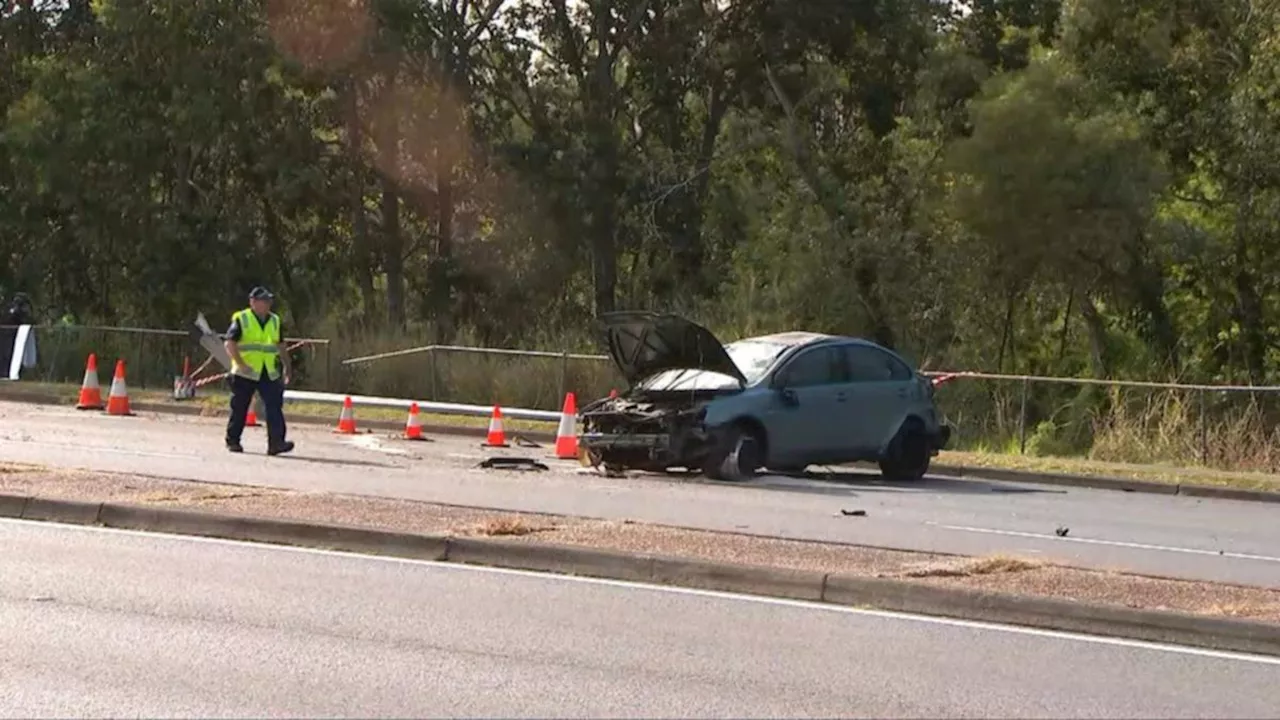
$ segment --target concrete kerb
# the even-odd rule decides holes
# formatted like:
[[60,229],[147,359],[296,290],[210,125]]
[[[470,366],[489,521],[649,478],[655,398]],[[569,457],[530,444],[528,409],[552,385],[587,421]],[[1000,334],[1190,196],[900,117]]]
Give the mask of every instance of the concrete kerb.
[[[993,468],[944,465],[933,465],[929,475],[965,480],[1014,482],[1166,495],[1272,503],[1280,503],[1280,492],[1273,491],[1136,480],[1120,478],[1036,472]],[[130,403],[134,411],[206,417],[217,417],[198,405],[183,405],[141,401]],[[65,405],[64,399],[51,393],[10,388],[0,384],[0,400],[50,405]],[[424,434],[484,437],[488,431],[485,427],[422,424]],[[358,427],[390,431],[402,431],[404,423],[384,420],[357,420]],[[336,419],[305,415],[289,416],[290,423],[314,426],[336,425]],[[521,431],[508,433],[539,442],[550,443],[555,441],[555,431]]]
[[722,563],[550,544],[496,539],[412,534],[336,525],[306,523],[185,510],[112,503],[89,503],[0,494],[0,516],[162,533],[198,536],[602,578],[822,602],[837,605],[1186,645],[1205,648],[1280,656],[1280,625],[1095,604],[940,587],[903,580]]

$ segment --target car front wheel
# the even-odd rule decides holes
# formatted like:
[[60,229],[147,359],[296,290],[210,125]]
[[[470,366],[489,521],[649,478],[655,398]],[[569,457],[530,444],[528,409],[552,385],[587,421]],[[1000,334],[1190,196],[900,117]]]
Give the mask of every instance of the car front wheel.
[[719,480],[742,481],[752,479],[763,464],[763,444],[751,429],[736,424],[727,430],[717,450],[712,452],[703,468],[704,475],[710,479]]
[[905,426],[891,446],[888,455],[880,461],[879,466],[886,479],[906,481],[914,481],[922,479],[930,467],[931,455],[928,437],[918,428],[911,426]]

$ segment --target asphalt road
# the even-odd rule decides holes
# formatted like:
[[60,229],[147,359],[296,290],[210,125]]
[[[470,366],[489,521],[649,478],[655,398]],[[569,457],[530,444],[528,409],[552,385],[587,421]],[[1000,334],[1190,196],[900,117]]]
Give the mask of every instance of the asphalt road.
[[[294,425],[290,436],[299,443],[293,455],[266,458],[264,430],[247,429],[245,455],[228,455],[222,445],[222,421],[166,415],[113,417],[61,407],[0,402],[0,460],[35,462],[55,466],[131,472],[210,481],[389,496],[510,510],[569,514],[919,550],[971,554],[1009,553],[1085,565],[1173,576],[1280,587],[1280,525],[1275,504],[939,478],[914,485],[887,485],[874,475],[853,475],[838,483],[772,476],[745,486],[642,474],[625,478],[604,478],[570,462],[551,459],[552,448],[492,450],[480,447],[480,440],[437,435],[435,443],[411,443],[394,439],[391,433],[351,436],[334,435],[329,428]],[[535,456],[553,468],[542,473],[477,469],[476,463],[495,454]],[[840,509],[865,509],[866,517],[842,517]],[[1070,529],[1065,538],[1054,534],[1059,526]]]
[[0,520],[0,715],[11,717],[487,716],[492,717],[1267,717],[1280,707],[1280,660],[710,593],[39,523]]

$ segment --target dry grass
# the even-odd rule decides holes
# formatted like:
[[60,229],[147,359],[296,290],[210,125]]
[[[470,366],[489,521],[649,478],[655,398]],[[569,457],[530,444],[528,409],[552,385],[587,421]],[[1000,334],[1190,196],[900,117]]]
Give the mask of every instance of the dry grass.
[[944,465],[1024,471],[1028,472],[1111,478],[1167,483],[1280,491],[1280,476],[1264,473],[1241,473],[1201,467],[1180,467],[1166,464],[1156,465],[1142,465],[1091,460],[1086,458],[1058,457],[1041,457],[1008,453],[947,451],[939,454],[937,465]]
[[938,462],[957,465],[961,456],[994,467],[1035,470],[1048,467],[1057,472],[1257,488],[1280,487],[1280,394],[1207,392],[1177,390],[1029,385],[1026,398],[1027,416],[1022,420],[1022,384],[968,378],[942,387],[938,402],[957,429],[953,451]]
[[904,571],[901,576],[915,578],[938,577],[969,577],[973,576],[1023,572],[1044,567],[1045,562],[1002,555],[994,555],[980,558],[963,558],[939,564],[930,564]]
[[4,462],[6,463],[0,463],[0,474],[11,474],[28,473],[46,470],[43,466],[29,464]]

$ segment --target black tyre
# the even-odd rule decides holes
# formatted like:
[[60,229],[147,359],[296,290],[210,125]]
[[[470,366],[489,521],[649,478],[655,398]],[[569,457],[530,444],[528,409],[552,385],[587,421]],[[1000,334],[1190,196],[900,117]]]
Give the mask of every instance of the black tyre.
[[748,427],[736,425],[731,427],[724,433],[716,450],[710,454],[703,468],[703,473],[707,478],[716,480],[743,481],[753,479],[764,462],[764,441]]
[[904,481],[918,481],[924,477],[930,466],[932,455],[928,437],[918,426],[910,424],[903,427],[890,446],[887,456],[880,460],[879,465],[885,479]]

